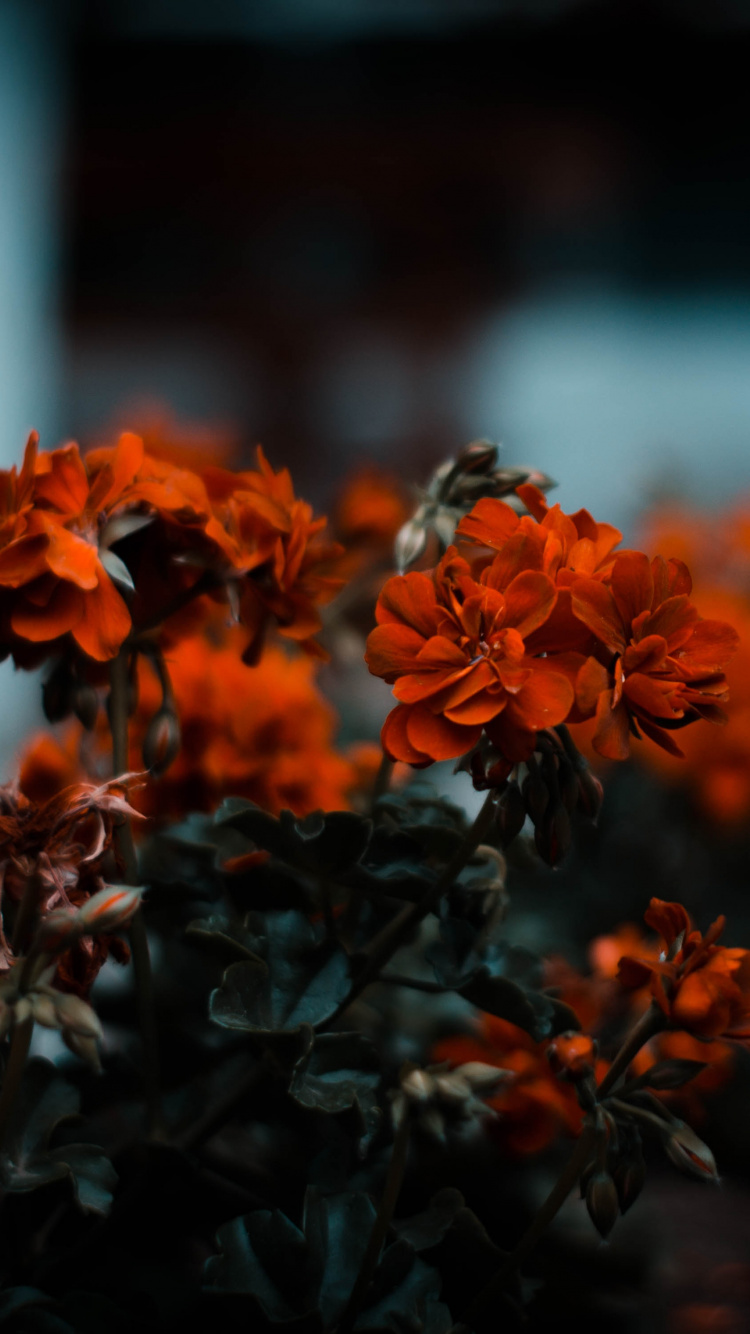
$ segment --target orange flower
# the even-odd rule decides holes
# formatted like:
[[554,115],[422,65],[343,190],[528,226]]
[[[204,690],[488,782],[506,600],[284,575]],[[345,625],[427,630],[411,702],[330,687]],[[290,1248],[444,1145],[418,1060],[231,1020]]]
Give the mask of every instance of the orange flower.
[[487,1124],[488,1131],[506,1151],[514,1155],[534,1154],[543,1150],[562,1132],[572,1135],[580,1134],[582,1113],[572,1084],[556,1079],[547,1057],[548,1043],[535,1041],[521,1029],[509,1022],[487,1014],[481,1014],[476,1036],[458,1036],[441,1040],[432,1051],[431,1059],[437,1062],[445,1059],[455,1065],[476,1061],[513,1072],[516,1078],[502,1087],[487,1103],[499,1113],[499,1120]]
[[640,736],[640,730],[672,754],[682,755],[667,730],[683,726],[700,716],[721,722],[725,717],[716,702],[728,698],[723,668],[739,642],[736,632],[724,622],[702,620],[688,598],[692,586],[688,570],[679,562],[658,557],[650,563],[643,553],[627,552],[615,558],[608,586],[596,579],[576,579],[571,588],[573,612],[598,640],[596,655],[589,657],[579,674],[576,686],[576,702],[583,716],[595,713],[598,725],[592,743],[599,753],[615,760],[628,757],[630,735]]
[[43,644],[70,632],[83,652],[100,662],[113,657],[131,628],[131,616],[106,567],[127,581],[127,572],[107,548],[106,523],[139,466],[143,448],[135,437],[123,436],[110,464],[90,483],[76,444],[37,457],[32,508],[26,516],[24,532],[0,552],[0,586],[15,590],[9,617],[11,633],[25,640]]
[[645,917],[646,922],[660,933],[666,947],[665,953],[657,960],[626,956],[619,963],[619,979],[626,988],[649,985],[652,994],[671,1026],[701,1038],[724,1038],[739,1041],[750,1041],[750,950],[717,946],[716,942],[724,929],[725,919],[719,916],[704,937],[693,928],[688,914],[682,905],[653,898]]
[[537,658],[528,653],[525,641],[544,625],[553,610],[557,595],[553,580],[539,569],[524,568],[522,551],[501,552],[474,578],[468,562],[451,546],[432,574],[415,572],[389,579],[381,593],[376,610],[377,627],[368,638],[366,660],[372,673],[395,685],[394,694],[400,703],[386,721],[380,738],[389,757],[418,766],[463,755],[476,744],[484,730],[508,761],[524,760],[533,752],[536,730],[564,721],[574,700],[567,658]]
[[333,515],[334,531],[346,545],[387,551],[390,556],[397,533],[410,516],[412,507],[409,503],[403,485],[398,478],[369,465],[360,469],[347,478],[335,504]]
[[[181,817],[190,810],[213,810],[226,795],[243,796],[275,814],[285,807],[302,816],[316,809],[345,809],[360,777],[355,760],[336,752],[333,742],[337,721],[335,712],[319,693],[314,679],[315,665],[309,658],[291,658],[278,647],[267,647],[258,666],[250,670],[241,661],[242,630],[234,629],[217,644],[203,635],[187,637],[170,649],[167,662],[182,739],[176,757],[162,777],[150,777],[132,796],[138,809],[153,818]],[[25,792],[45,796],[81,774],[81,756],[90,737],[75,723],[58,742],[43,733],[22,756],[21,781]],[[140,659],[138,675],[138,706],[130,727],[130,766],[133,771],[143,770],[142,743],[162,703],[158,682],[147,660]],[[93,750],[89,743],[88,764],[106,767],[109,762],[109,739],[103,719]]]

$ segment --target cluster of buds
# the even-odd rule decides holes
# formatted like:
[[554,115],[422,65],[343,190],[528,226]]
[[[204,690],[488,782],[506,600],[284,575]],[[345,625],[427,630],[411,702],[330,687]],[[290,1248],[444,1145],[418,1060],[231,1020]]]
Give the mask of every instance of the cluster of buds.
[[498,465],[498,445],[482,440],[470,444],[435,470],[417,509],[397,535],[395,545],[396,567],[401,574],[414,566],[426,552],[430,541],[434,549],[428,554],[433,564],[453,542],[457,525],[480,498],[487,497],[502,497],[517,510],[524,508],[515,494],[517,487],[529,482],[544,492],[555,484],[550,478],[532,468],[504,467]]
[[[474,788],[479,791],[498,790],[496,824],[503,847],[507,847],[521,832],[528,817],[533,825],[536,848],[543,860],[552,866],[557,865],[570,847],[573,835],[572,818],[575,812],[594,822],[599,814],[603,798],[603,787],[575,745],[566,725],[537,732],[535,750],[523,766],[513,766],[499,754],[486,734],[456,768],[470,771]],[[523,777],[513,775],[514,770],[525,770]]]
[[125,885],[109,885],[93,895],[79,907],[61,908],[48,912],[40,922],[32,949],[33,954],[37,952],[46,955],[56,955],[69,948],[81,937],[89,935],[109,934],[127,928],[140,903],[144,888]]
[[402,1068],[398,1088],[391,1093],[393,1122],[398,1130],[406,1117],[410,1118],[413,1128],[439,1143],[445,1143],[448,1131],[482,1116],[497,1115],[484,1100],[496,1094],[502,1085],[514,1077],[512,1072],[479,1062],[469,1062],[452,1069],[445,1063],[422,1068],[408,1063]]
[[48,965],[30,984],[24,984],[25,961],[19,961],[11,970],[0,987],[0,1038],[5,1038],[11,1029],[28,1022],[37,1023],[46,1028],[57,1030],[70,1050],[93,1067],[97,1072],[101,1069],[97,1044],[103,1035],[101,1025],[93,1008],[79,996],[59,991],[52,984],[57,964]]

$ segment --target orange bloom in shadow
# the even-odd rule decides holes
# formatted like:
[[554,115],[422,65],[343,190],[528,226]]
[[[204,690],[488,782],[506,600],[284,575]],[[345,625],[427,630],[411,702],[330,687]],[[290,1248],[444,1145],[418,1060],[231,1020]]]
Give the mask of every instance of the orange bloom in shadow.
[[666,948],[657,961],[627,955],[620,961],[618,977],[625,988],[649,986],[651,993],[671,1026],[701,1038],[723,1038],[745,1042],[750,1040],[750,950],[721,947],[715,943],[724,929],[725,920],[722,916],[715,921],[705,936],[693,928],[688,914],[682,905],[653,898],[645,917],[646,922],[660,933]]
[[347,478],[335,502],[332,519],[334,531],[347,547],[365,547],[371,550],[391,552],[397,533],[410,516],[413,506],[409,503],[403,484],[398,478],[373,467],[363,467]]
[[576,685],[576,702],[582,715],[596,714],[597,726],[592,745],[600,754],[616,760],[628,757],[631,734],[638,736],[639,730],[675,755],[682,754],[667,730],[682,726],[699,717],[720,721],[726,720],[716,701],[727,699],[727,684],[723,669],[738,643],[737,633],[725,622],[702,620],[688,598],[692,584],[687,570],[680,562],[658,558],[650,563],[644,554],[630,551],[615,558],[608,586],[596,579],[577,579],[571,590],[573,613],[587,626],[598,641],[598,650],[580,670]]
[[524,1031],[511,1023],[488,1014],[481,1014],[479,1018],[476,1036],[458,1036],[441,1040],[431,1052],[431,1061],[446,1060],[457,1066],[474,1060],[513,1072],[514,1079],[503,1085],[498,1093],[487,1101],[499,1114],[498,1121],[487,1122],[487,1130],[503,1149],[514,1156],[538,1153],[555,1140],[559,1134],[578,1135],[582,1125],[582,1113],[572,1084],[556,1078],[547,1056],[548,1042],[536,1042]]
[[522,551],[496,555],[475,579],[468,562],[452,546],[432,573],[413,572],[387,581],[375,609],[378,625],[368,639],[366,659],[371,672],[395,684],[394,695],[401,702],[387,719],[380,738],[390,758],[419,766],[465,754],[480,739],[483,729],[508,761],[527,759],[534,749],[536,730],[564,721],[574,700],[573,687],[560,658],[537,658],[528,653],[525,641],[547,621],[558,596],[552,579],[540,570],[524,568]]

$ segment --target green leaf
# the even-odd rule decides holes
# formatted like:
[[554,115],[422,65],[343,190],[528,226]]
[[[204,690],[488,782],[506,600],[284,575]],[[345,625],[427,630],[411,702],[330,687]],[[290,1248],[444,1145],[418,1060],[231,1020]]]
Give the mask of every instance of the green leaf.
[[292,865],[309,873],[336,876],[361,859],[368,845],[372,831],[372,824],[368,819],[352,812],[315,812],[301,819],[288,810],[282,811],[278,820],[251,803],[239,808],[235,801],[232,806],[220,808],[215,818],[216,824],[236,830],[262,848]]
[[50,1147],[54,1131],[61,1122],[77,1116],[80,1103],[79,1092],[59,1076],[51,1062],[36,1058],[28,1062],[9,1136],[8,1150],[0,1163],[0,1178],[5,1189],[11,1193],[26,1193],[57,1180],[70,1178],[76,1203],[86,1213],[106,1214],[111,1206],[113,1191],[118,1179],[115,1170],[101,1148],[95,1145],[73,1144]]
[[375,1091],[380,1081],[380,1063],[376,1048],[370,1041],[357,1032],[316,1035],[313,1046],[295,1069],[289,1089],[291,1096],[301,1105],[334,1115],[355,1106],[359,1114],[363,1132],[360,1148],[364,1149],[379,1127],[381,1115],[375,1096]]
[[330,1018],[350,990],[349,958],[337,942],[323,939],[301,912],[267,913],[262,920],[266,936],[257,938],[257,946],[263,957],[233,964],[225,972],[221,987],[211,993],[210,1016],[214,1022],[225,1028],[254,1033],[292,1032],[305,1024],[315,1026]]
[[689,1059],[674,1058],[657,1062],[639,1077],[636,1082],[639,1087],[651,1088],[662,1091],[674,1090],[679,1089],[696,1077],[707,1068],[708,1063]]

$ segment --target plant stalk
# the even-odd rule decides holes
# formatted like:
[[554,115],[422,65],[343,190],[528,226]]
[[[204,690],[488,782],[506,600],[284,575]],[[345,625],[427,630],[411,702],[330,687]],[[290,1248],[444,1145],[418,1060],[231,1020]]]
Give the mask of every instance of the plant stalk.
[[407,1160],[411,1123],[407,1109],[397,1129],[383,1193],[373,1226],[354,1286],[335,1334],[350,1334],[358,1315],[377,1267],[382,1249],[398,1198],[403,1180]]
[[574,1151],[546,1199],[527,1230],[513,1251],[508,1254],[498,1271],[463,1313],[457,1323],[473,1328],[476,1319],[492,1301],[500,1299],[508,1279],[520,1266],[531,1252],[566,1200],[589,1162],[596,1138],[596,1129],[591,1123],[584,1127]]
[[444,868],[442,874],[417,903],[411,904],[396,915],[369,944],[367,960],[353,981],[349,992],[325,1026],[335,1021],[361,993],[369,985],[377,979],[382,968],[408,938],[411,932],[436,906],[455,881],[481,843],[485,841],[495,819],[495,794],[490,790],[482,807],[459,848]]
[[34,1016],[30,1015],[25,1019],[15,1025],[13,1029],[8,1060],[0,1092],[0,1151],[6,1148],[7,1135],[20,1090],[34,1026]]
[[596,1090],[598,1100],[603,1099],[614,1088],[618,1081],[626,1072],[632,1060],[644,1044],[665,1026],[664,1016],[659,1006],[653,1001],[651,1006],[641,1017],[626,1038],[620,1050]]
[[[147,933],[141,907],[132,919],[129,931],[137,1003],[143,1050],[143,1075],[147,1117],[147,1133],[149,1138],[162,1139],[163,1121],[161,1102],[158,1039],[155,1021],[153,982]],[[129,650],[124,645],[110,666],[110,723],[112,739],[113,772],[115,777],[128,771],[128,666]],[[139,884],[138,868],[130,820],[127,816],[114,829],[115,850],[123,865],[125,883],[133,885]]]

